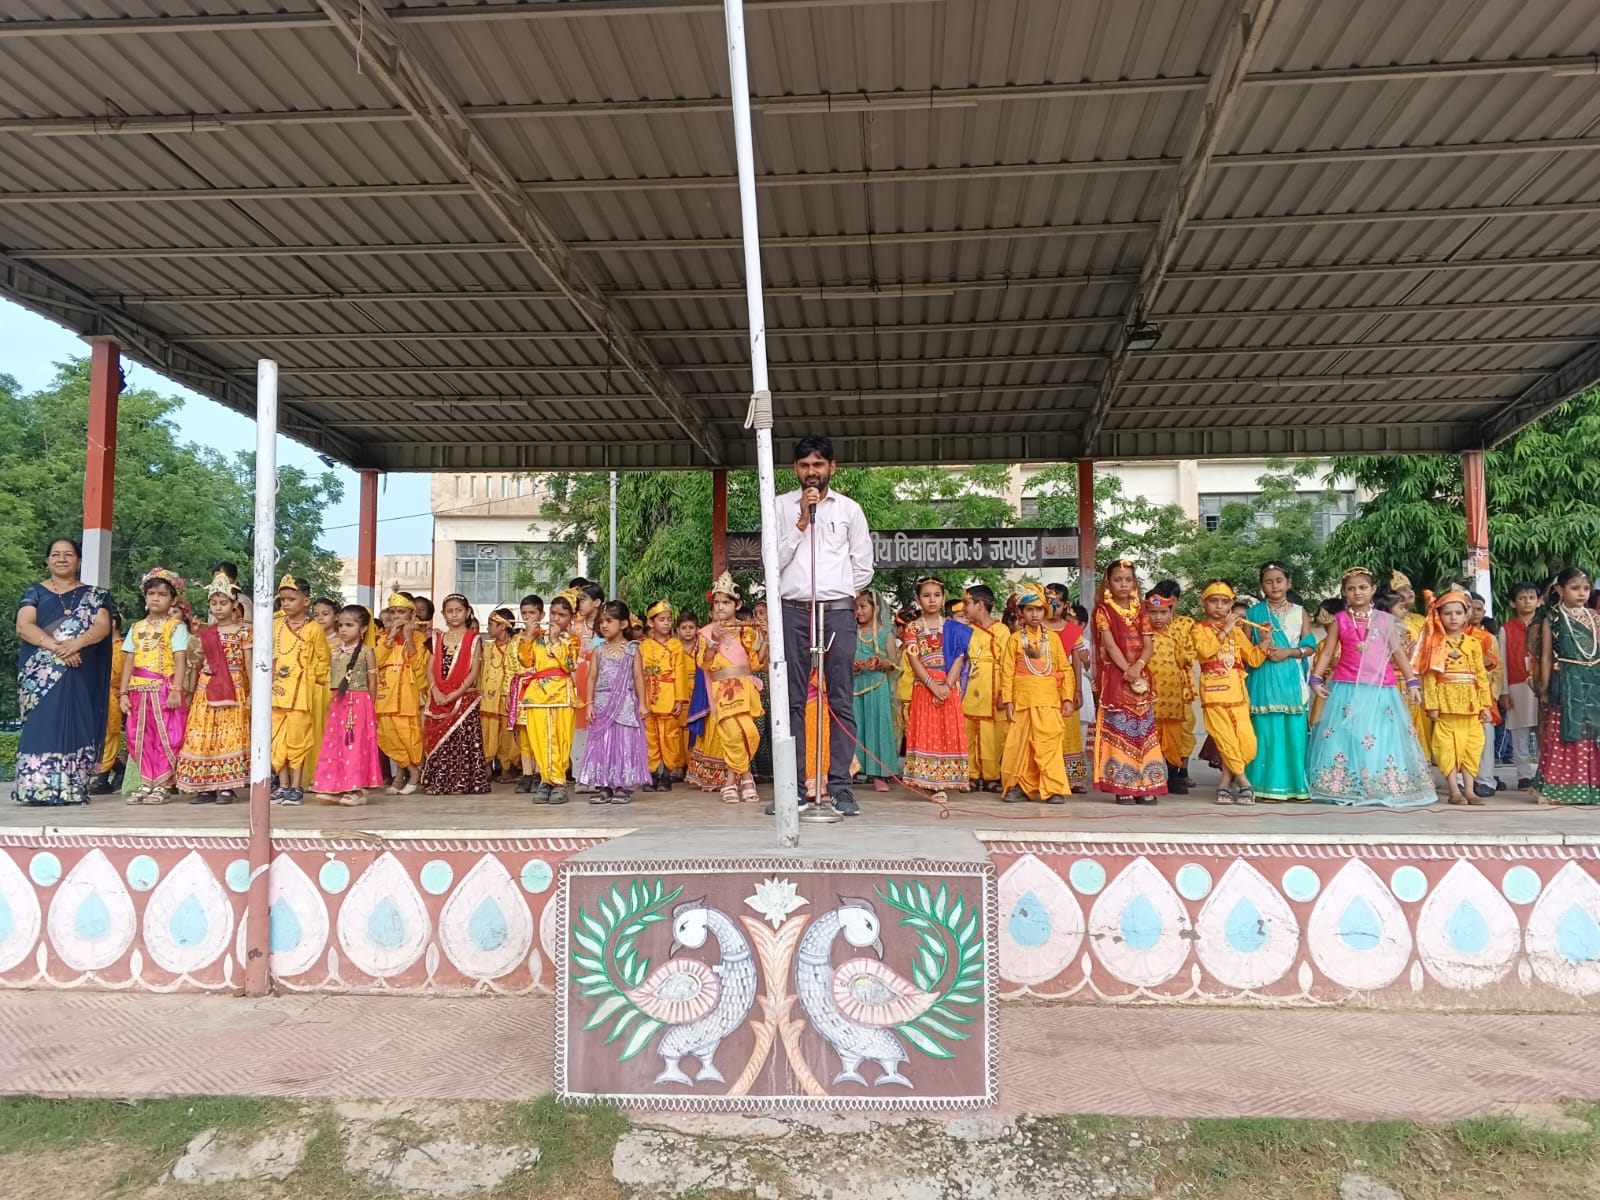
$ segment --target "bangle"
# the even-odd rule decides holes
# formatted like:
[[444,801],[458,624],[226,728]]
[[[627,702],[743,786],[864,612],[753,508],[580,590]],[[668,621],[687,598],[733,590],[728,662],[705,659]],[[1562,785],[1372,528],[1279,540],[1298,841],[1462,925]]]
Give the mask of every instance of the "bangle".
[[1314,689],[1323,686],[1325,682],[1323,677],[1315,674],[1311,674],[1308,679],[1308,685]]
[[1407,689],[1414,688],[1421,690],[1422,684],[1420,680],[1414,677],[1406,681],[1406,685]]

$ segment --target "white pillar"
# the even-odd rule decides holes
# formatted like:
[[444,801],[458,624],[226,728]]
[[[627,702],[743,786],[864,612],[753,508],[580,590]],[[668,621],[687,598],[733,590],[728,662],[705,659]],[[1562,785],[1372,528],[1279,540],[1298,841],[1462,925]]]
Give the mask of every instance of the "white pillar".
[[609,481],[610,494],[609,525],[609,542],[610,554],[607,599],[616,600],[618,573],[617,529],[618,521],[618,472],[611,471]]
[[278,402],[278,366],[272,359],[258,361],[257,390],[253,580],[253,642],[251,672],[251,742],[248,924],[246,931],[245,993],[264,996],[270,988],[269,949],[270,934],[268,876],[271,858],[270,793],[272,782],[271,741],[272,734],[273,602],[276,592],[275,502],[277,481],[275,460]]
[[799,844],[798,799],[795,740],[789,726],[788,670],[784,648],[783,621],[777,549],[777,520],[772,435],[772,405],[769,385],[751,119],[742,0],[724,0],[743,238],[754,394],[749,423],[756,431],[762,528],[761,535],[768,617],[768,636],[771,649],[768,702],[773,743],[774,785],[778,832],[781,846],[794,847]]

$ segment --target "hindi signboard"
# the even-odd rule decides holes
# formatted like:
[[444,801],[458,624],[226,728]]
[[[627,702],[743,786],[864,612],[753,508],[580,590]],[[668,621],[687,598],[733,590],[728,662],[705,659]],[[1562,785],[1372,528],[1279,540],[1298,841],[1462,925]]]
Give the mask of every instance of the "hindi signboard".
[[[1053,529],[941,529],[872,531],[874,566],[879,570],[917,569],[930,571],[972,569],[1030,570],[1045,567],[1077,567],[1079,543],[1076,527]],[[729,568],[736,571],[753,571],[761,569],[760,533],[729,533],[727,543]]]

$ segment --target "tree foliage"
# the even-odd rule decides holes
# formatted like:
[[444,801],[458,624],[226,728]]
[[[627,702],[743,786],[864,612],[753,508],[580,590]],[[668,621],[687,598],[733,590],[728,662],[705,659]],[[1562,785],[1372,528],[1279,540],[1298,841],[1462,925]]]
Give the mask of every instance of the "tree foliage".
[[[1498,603],[1504,604],[1515,581],[1542,581],[1567,564],[1593,568],[1600,553],[1600,389],[1591,389],[1487,453],[1485,462],[1490,547]],[[1460,458],[1453,456],[1372,456],[1334,459],[1331,467],[1373,494],[1355,517],[1341,525],[1330,542],[1331,555],[1342,565],[1358,563],[1385,572],[1394,567],[1407,573],[1419,589],[1462,577],[1466,543],[1465,498]]]
[[[711,570],[712,528],[712,474],[702,473],[622,473],[618,481],[619,594],[635,607],[667,596],[677,608],[703,609]],[[1015,513],[1004,497],[1006,468],[988,466],[953,472],[938,467],[844,468],[837,472],[832,486],[861,505],[873,530],[1005,527],[1016,523]],[[609,479],[605,473],[563,473],[544,478],[550,494],[542,516],[553,524],[554,553],[523,560],[520,585],[553,590],[577,573],[580,552],[586,551],[589,577],[605,580],[609,561]],[[755,472],[731,472],[728,491],[728,528],[735,533],[760,529],[758,481]],[[874,584],[880,592],[892,592],[900,604],[908,603],[919,571],[879,571]],[[935,572],[951,589],[975,581],[1003,586],[1003,572]],[[738,579],[746,590],[762,581],[755,572]]]
[[[1102,470],[1095,479],[1095,516],[1097,560],[1105,563],[1124,556],[1136,561],[1145,584],[1175,575],[1175,552],[1196,535],[1197,527],[1176,504],[1158,504],[1144,496],[1128,494],[1120,477]],[[1037,515],[1023,524],[1041,528],[1075,527],[1078,523],[1077,468],[1072,462],[1045,467],[1031,478],[1030,485],[1037,494]]]
[[1316,515],[1330,507],[1336,498],[1333,489],[1325,486],[1319,491],[1303,490],[1323,470],[1319,464],[1303,463],[1292,466],[1276,461],[1256,481],[1259,491],[1247,501],[1223,505],[1216,529],[1197,528],[1190,539],[1177,548],[1169,561],[1176,577],[1197,585],[1217,578],[1228,582],[1237,592],[1259,597],[1260,568],[1267,562],[1278,563],[1288,572],[1301,596],[1316,599],[1332,591],[1337,575],[1329,569],[1327,549],[1318,534]]
[[[181,440],[174,416],[183,401],[147,390],[128,389],[120,395],[114,504],[111,589],[122,611],[139,613],[138,580],[154,564],[174,569],[191,581],[190,601],[200,603],[212,563],[229,559],[240,563],[242,585],[251,587],[251,533],[254,521],[254,469],[251,455],[228,456]],[[50,386],[25,395],[14,379],[0,374],[0,560],[0,593],[15,601],[29,582],[42,578],[46,542],[57,537],[79,538],[82,527],[90,364],[85,358],[63,363]],[[343,485],[330,473],[314,476],[292,466],[279,470],[278,529],[280,570],[307,576],[317,592],[337,589],[339,557],[317,545],[324,508],[340,499]],[[8,680],[15,674],[17,646],[12,621],[0,622],[0,671]],[[0,687],[0,713],[14,714],[15,689]]]

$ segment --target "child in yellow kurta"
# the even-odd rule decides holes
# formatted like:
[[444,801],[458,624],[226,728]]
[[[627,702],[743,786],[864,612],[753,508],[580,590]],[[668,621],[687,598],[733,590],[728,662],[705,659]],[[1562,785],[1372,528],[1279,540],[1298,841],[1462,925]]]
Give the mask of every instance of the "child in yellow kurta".
[[420,787],[423,752],[421,704],[430,664],[422,633],[415,629],[415,604],[407,595],[394,593],[382,615],[386,632],[374,647],[377,680],[374,704],[379,751],[393,761],[396,771],[392,784],[384,790],[389,794],[413,795]]
[[687,713],[689,694],[680,692],[683,669],[681,644],[672,635],[672,608],[669,600],[663,599],[648,608],[645,617],[646,634],[639,643],[647,710],[645,728],[649,769],[652,779],[643,791],[659,792],[671,790],[671,773],[686,766],[686,760],[679,757],[679,718]]
[[[914,692],[915,680],[909,657],[902,657],[901,666],[895,681],[893,712],[893,725],[897,748],[903,750],[908,725],[909,709]],[[894,634],[896,645],[903,643],[908,624],[904,616],[900,615],[895,618]]]
[[479,687],[481,724],[484,753],[493,777],[509,779],[519,759],[515,733],[507,726],[507,699],[515,658],[515,648],[512,641],[513,615],[508,608],[498,608],[490,615],[488,623],[489,637],[481,643]]
[[581,649],[577,635],[570,631],[575,609],[574,595],[570,590],[552,599],[547,610],[548,628],[543,638],[530,642],[518,641],[518,673],[513,677],[508,698],[507,724],[516,721],[526,783],[536,777],[539,781],[533,792],[533,803],[559,805],[569,802],[567,784],[571,763],[578,698],[576,679]]
[[298,805],[304,800],[303,771],[314,744],[324,732],[316,726],[315,716],[319,695],[328,688],[330,658],[325,631],[310,616],[309,584],[288,574],[280,582],[278,590],[279,609],[273,620],[272,762],[279,781],[273,797],[279,804]]
[[949,673],[950,679],[965,680],[962,702],[968,747],[968,777],[972,790],[999,792],[1008,724],[1000,697],[999,675],[1005,663],[1009,632],[993,615],[994,595],[988,586],[978,585],[966,590],[963,614],[970,630],[966,650],[953,661]]
[[121,783],[112,779],[123,747],[123,716],[119,707],[119,693],[125,658],[123,647],[124,632],[120,615],[112,610],[112,666],[110,680],[107,728],[100,761],[89,791],[93,795],[112,792]]
[[707,673],[711,707],[710,720],[716,722],[720,753],[732,776],[721,792],[724,803],[755,802],[759,798],[751,772],[751,761],[761,738],[754,719],[764,713],[754,673],[765,665],[765,640],[758,629],[736,623],[739,590],[726,570],[711,588],[712,622],[700,631],[698,665]]
[[1208,584],[1202,594],[1207,619],[1194,623],[1190,636],[1200,668],[1200,700],[1206,728],[1223,762],[1216,804],[1254,804],[1255,795],[1245,770],[1257,754],[1258,746],[1251,720],[1245,670],[1263,665],[1265,653],[1238,625],[1240,614],[1233,609],[1235,593],[1229,584],[1219,581]]
[[679,612],[675,629],[679,649],[676,691],[680,706],[673,734],[675,759],[680,765],[669,772],[669,781],[682,783],[686,777],[689,758],[689,712],[694,695],[699,624],[696,614],[689,612]]
[[1485,728],[1493,702],[1493,692],[1480,641],[1469,632],[1469,596],[1453,589],[1435,599],[1417,658],[1423,686],[1423,706],[1432,723],[1434,761],[1446,777],[1451,805],[1485,803],[1472,784],[1485,748]]
[[1175,607],[1182,591],[1174,581],[1162,581],[1147,594],[1146,605],[1153,633],[1152,659],[1148,667],[1156,688],[1155,713],[1165,761],[1168,766],[1168,789],[1170,794],[1189,794],[1187,762],[1195,750],[1194,717],[1195,684],[1194,677],[1195,656],[1192,635],[1195,624],[1192,618],[1178,614]]
[[1004,644],[999,668],[999,696],[1009,725],[1002,771],[1003,799],[1008,802],[1039,800],[1052,804],[1064,804],[1070,791],[1064,756],[1064,720],[1074,717],[1076,705],[1076,675],[1069,653],[1058,634],[1044,626],[1048,607],[1043,586],[1024,582],[1018,586],[1018,603],[1024,624]]

